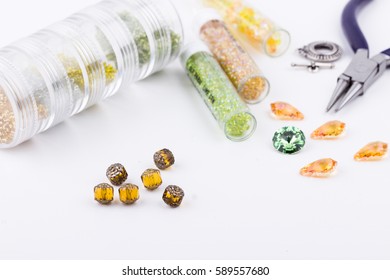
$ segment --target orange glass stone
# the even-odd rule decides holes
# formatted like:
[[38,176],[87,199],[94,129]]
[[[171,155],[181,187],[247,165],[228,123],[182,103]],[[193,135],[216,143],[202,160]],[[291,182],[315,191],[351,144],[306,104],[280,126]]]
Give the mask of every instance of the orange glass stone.
[[354,155],[354,159],[358,161],[370,161],[379,160],[383,158],[384,158],[387,153],[388,148],[388,144],[383,142],[377,141],[378,142],[373,142],[368,144],[361,149]]
[[313,177],[327,177],[333,173],[338,162],[330,158],[325,158],[313,162],[301,168],[300,173],[302,176]]
[[345,129],[345,123],[344,123],[340,121],[335,120],[326,123],[321,126],[312,132],[311,137],[312,139],[319,140],[326,140],[333,139],[337,138],[342,135]]
[[276,119],[283,120],[302,120],[304,119],[304,115],[297,109],[293,106],[285,102],[274,102],[276,103],[271,103],[271,110],[273,115]]

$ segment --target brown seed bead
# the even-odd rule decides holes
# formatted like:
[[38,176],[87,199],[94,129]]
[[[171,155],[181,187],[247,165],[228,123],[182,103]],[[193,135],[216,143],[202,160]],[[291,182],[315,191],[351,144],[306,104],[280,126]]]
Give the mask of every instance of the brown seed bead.
[[158,169],[146,169],[141,176],[141,179],[146,189],[153,190],[157,188],[162,184],[162,180],[160,172]]
[[169,185],[165,190],[162,197],[165,203],[172,207],[176,207],[180,206],[184,196],[184,192],[180,187],[173,185]]
[[156,165],[159,169],[163,170],[171,166],[175,163],[175,160],[173,155],[171,151],[167,149],[162,149],[154,154],[154,161]]
[[113,185],[118,186],[125,182],[128,176],[127,172],[123,165],[119,163],[117,163],[110,166],[109,166],[106,172],[106,175],[107,177]]
[[132,204],[139,199],[139,187],[133,184],[126,184],[119,188],[119,193],[120,201],[123,203],[128,204]]
[[108,184],[104,183],[103,183],[94,187],[94,196],[95,200],[102,204],[109,204],[113,199],[114,195],[114,191],[113,187]]

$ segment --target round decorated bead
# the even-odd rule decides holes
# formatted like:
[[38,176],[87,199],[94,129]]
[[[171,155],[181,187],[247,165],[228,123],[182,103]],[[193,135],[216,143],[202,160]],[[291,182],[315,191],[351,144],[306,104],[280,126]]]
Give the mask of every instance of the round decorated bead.
[[118,186],[119,186],[125,182],[128,176],[127,172],[125,168],[122,164],[118,163],[115,163],[108,167],[106,174],[107,177],[113,185]]
[[167,204],[172,207],[176,207],[180,206],[184,196],[184,192],[180,187],[173,185],[169,185],[165,190],[163,194],[163,201]]

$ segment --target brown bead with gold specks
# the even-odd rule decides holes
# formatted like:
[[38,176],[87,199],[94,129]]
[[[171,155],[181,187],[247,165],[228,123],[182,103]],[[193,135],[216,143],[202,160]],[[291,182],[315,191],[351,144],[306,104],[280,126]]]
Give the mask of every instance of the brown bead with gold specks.
[[180,187],[173,185],[169,185],[165,190],[162,197],[163,201],[167,204],[172,207],[176,207],[180,206],[184,196],[184,192]]
[[171,166],[175,163],[175,159],[172,152],[170,150],[166,149],[162,149],[154,154],[154,161],[157,167],[162,170],[166,169]]
[[108,167],[106,174],[107,177],[113,185],[118,186],[119,186],[125,182],[128,176],[127,172],[123,165],[119,163],[115,163]]

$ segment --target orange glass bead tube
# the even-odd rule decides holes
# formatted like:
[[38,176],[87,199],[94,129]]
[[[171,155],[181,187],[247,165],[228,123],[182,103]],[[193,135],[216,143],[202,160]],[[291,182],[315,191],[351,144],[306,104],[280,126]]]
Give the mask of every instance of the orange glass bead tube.
[[223,21],[216,18],[207,21],[201,25],[200,32],[200,36],[201,38],[209,48],[245,102],[253,104],[261,101],[269,94],[269,82],[263,75],[259,68],[252,58],[234,38]]
[[218,11],[229,26],[229,28],[246,39],[257,49],[263,49],[266,54],[273,57],[279,56],[285,52],[290,44],[290,36],[288,32],[278,26],[272,21],[257,10],[247,5],[241,0],[202,0],[206,5],[215,9]]

